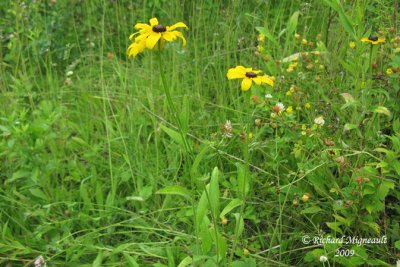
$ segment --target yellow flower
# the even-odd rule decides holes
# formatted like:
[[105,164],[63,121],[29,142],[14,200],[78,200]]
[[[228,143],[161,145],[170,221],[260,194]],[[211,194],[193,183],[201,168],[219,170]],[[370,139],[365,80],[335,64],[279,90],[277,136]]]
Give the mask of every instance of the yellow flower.
[[249,139],[252,139],[254,137],[253,134],[254,133],[249,133],[248,136]]
[[368,42],[372,44],[373,45],[374,45],[385,42],[385,38],[379,38],[375,35],[371,35],[367,38],[362,38],[361,41],[364,42]]
[[390,68],[389,68],[386,70],[386,73],[389,77],[392,73],[393,75],[393,70]]
[[302,39],[302,41],[301,41],[303,45],[307,45],[308,41],[306,39]]
[[258,45],[257,48],[258,52],[260,52],[264,51],[264,47],[262,45]]
[[355,42],[350,42],[349,45],[350,48],[353,49],[357,46],[356,45]]
[[274,84],[274,81],[270,78],[264,75],[259,75],[262,71],[258,70],[254,70],[251,68],[246,68],[242,66],[237,66],[237,67],[229,69],[227,73],[227,77],[229,80],[234,79],[243,79],[241,85],[241,89],[244,91],[248,91],[252,85],[253,80],[258,86],[264,83],[265,83],[271,86],[275,85]]
[[291,106],[289,106],[286,110],[287,113],[290,114],[293,112],[293,107]]
[[301,198],[301,199],[303,202],[307,202],[309,200],[310,196],[310,194],[309,193],[305,193]]
[[292,94],[292,92],[290,90],[286,92],[286,96],[291,96]]
[[311,107],[311,105],[308,101],[305,105],[306,110],[307,109],[310,109]]
[[258,41],[262,43],[265,41],[265,35],[261,33],[258,35]]
[[179,22],[171,26],[165,26],[159,23],[157,18],[150,19],[150,24],[138,23],[133,27],[139,31],[130,35],[129,39],[132,40],[138,34],[134,41],[128,48],[127,53],[129,57],[132,56],[134,57],[138,54],[142,52],[146,49],[153,49],[158,48],[157,43],[160,43],[160,47],[163,48],[165,41],[171,42],[176,40],[179,37],[182,41],[184,47],[186,44],[186,40],[181,32],[174,30],[180,28],[188,28],[183,22]]

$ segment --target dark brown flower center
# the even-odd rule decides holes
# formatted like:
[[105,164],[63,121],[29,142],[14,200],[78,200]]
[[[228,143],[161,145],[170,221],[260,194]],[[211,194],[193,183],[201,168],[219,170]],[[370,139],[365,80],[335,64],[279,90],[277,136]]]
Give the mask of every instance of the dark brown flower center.
[[257,77],[257,74],[253,72],[246,72],[245,76],[249,78],[253,78]]
[[378,41],[378,37],[375,35],[370,35],[368,39],[371,41]]
[[155,32],[159,33],[164,32],[166,32],[166,27],[163,25],[159,24],[154,26],[153,26],[152,30]]

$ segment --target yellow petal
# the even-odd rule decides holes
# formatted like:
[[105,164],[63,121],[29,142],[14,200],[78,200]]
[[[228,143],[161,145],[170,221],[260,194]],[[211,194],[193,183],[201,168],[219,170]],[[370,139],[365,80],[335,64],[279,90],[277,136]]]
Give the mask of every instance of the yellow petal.
[[260,70],[252,70],[252,72],[254,72],[256,74],[262,73],[262,71]]
[[168,26],[166,27],[167,31],[172,31],[176,29],[177,28],[184,28],[188,29],[187,25],[182,22],[179,22],[171,26]]
[[141,52],[145,50],[146,46],[146,42],[144,41],[140,42],[135,42],[131,44],[128,48],[127,52],[128,56],[129,57],[133,56],[134,57]]
[[369,42],[371,41],[367,38],[362,38],[361,41],[364,42]]
[[137,33],[134,33],[129,36],[129,40],[133,40],[132,39],[135,35],[139,34],[139,32],[135,32]]
[[262,81],[262,76],[258,76],[254,78],[251,79],[258,85],[261,85]]
[[154,18],[150,19],[150,26],[152,26],[152,27],[159,24],[158,19],[157,18]]
[[147,38],[150,34],[146,34],[148,33],[144,34],[141,34],[137,37],[135,38],[135,42],[139,42]]
[[274,81],[270,78],[266,76],[258,76],[261,78],[261,82],[264,83],[265,83],[269,85],[272,87],[274,86]]
[[252,79],[245,77],[242,81],[241,85],[241,89],[244,91],[248,91],[250,88],[252,84]]
[[141,23],[137,23],[134,27],[135,29],[149,31],[147,30],[151,30],[151,26],[147,24]]
[[174,32],[170,32],[172,33],[176,36],[180,38],[182,41],[184,47],[186,44],[186,40],[181,32],[177,31],[172,31]]
[[162,34],[162,38],[169,42],[171,42],[175,40],[176,40],[176,34],[175,36],[174,32],[166,32]]
[[234,79],[243,78],[245,77],[245,73],[244,69],[239,68],[235,67],[237,68],[232,68],[228,70],[227,75],[227,77],[229,80]]
[[156,44],[161,37],[161,33],[153,33],[151,34],[150,34],[146,40],[146,47],[149,49],[153,49]]

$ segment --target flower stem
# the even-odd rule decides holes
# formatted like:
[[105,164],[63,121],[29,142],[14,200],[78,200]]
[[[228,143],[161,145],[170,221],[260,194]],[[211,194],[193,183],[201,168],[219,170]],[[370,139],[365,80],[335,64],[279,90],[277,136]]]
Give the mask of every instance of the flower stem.
[[182,140],[186,154],[190,156],[192,155],[192,149],[188,142],[186,137],[186,133],[184,133],[183,128],[181,122],[178,117],[175,106],[172,100],[169,88],[166,82],[166,80],[164,72],[162,59],[161,52],[161,47],[160,50],[157,54],[158,54],[158,58],[159,64],[160,74],[164,90],[169,108],[172,114],[173,119],[175,124],[176,124]]
[[[177,113],[174,103],[173,103],[170,91],[166,81],[163,65],[162,57],[161,42],[159,42],[159,50],[157,54],[158,56],[160,74],[161,78],[169,109],[171,111],[174,122],[178,129],[179,133],[181,137],[185,152],[184,157],[185,158],[184,167],[186,169],[186,173],[190,173],[189,169],[192,163],[193,151],[186,137],[186,133],[184,131],[180,120]],[[196,240],[196,251],[194,251],[194,255],[199,253],[200,244],[199,237],[197,229],[195,200],[195,194],[192,194],[193,223],[194,224]],[[195,177],[190,176],[191,190],[195,191]]]

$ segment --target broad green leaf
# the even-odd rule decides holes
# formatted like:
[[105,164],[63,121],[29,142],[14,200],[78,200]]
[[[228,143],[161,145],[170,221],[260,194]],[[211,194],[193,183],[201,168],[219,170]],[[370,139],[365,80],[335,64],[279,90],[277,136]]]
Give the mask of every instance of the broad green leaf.
[[383,114],[389,117],[391,117],[391,113],[386,107],[382,106],[377,106],[379,107],[375,107],[372,111],[376,113]]
[[215,167],[212,173],[210,183],[209,192],[208,190],[211,211],[213,214],[214,218],[218,218],[220,206],[219,208],[219,199],[220,195],[219,188],[219,171],[217,167]]
[[242,205],[243,201],[239,199],[232,199],[225,207],[221,213],[220,216],[220,218],[222,218],[227,214],[237,207],[241,205]]
[[[202,196],[201,196],[197,206],[196,213],[196,225],[197,231],[200,231],[200,227],[204,218],[206,215],[208,211],[208,206],[209,208],[207,196],[205,191],[203,191]],[[207,185],[206,188],[207,191],[207,187],[210,185]]]
[[201,161],[205,155],[209,150],[210,149],[208,145],[205,145],[201,150],[196,156],[191,167],[190,173],[193,178],[196,178],[200,176],[200,173],[198,169],[199,166]]
[[192,262],[192,258],[189,256],[185,257],[179,264],[178,267],[185,267],[191,264]]
[[236,163],[238,179],[237,177],[238,185],[238,187],[239,197],[243,197],[243,196],[248,194],[249,188],[249,183],[248,179],[245,175],[246,173],[245,168],[242,164],[238,163]]
[[236,222],[235,229],[237,229],[237,234],[236,232],[237,237],[240,237],[244,229],[244,223],[243,216],[239,216],[241,215],[239,213],[235,213],[234,216],[236,218]]
[[92,265],[92,267],[100,267],[102,266],[103,256],[103,250],[100,250],[97,256]]
[[395,243],[395,248],[398,248],[396,249],[400,250],[400,240],[397,240]]
[[139,267],[139,265],[134,258],[127,253],[125,252],[123,252],[123,255],[129,267]]
[[192,194],[189,190],[183,187],[178,185],[173,185],[175,186],[168,186],[164,188],[157,191],[156,194],[175,195],[183,196],[184,197],[189,200],[191,200]]
[[381,184],[379,186],[377,191],[377,195],[380,200],[383,200],[387,195],[390,189],[394,190],[394,182],[389,181],[387,180],[383,180]]
[[342,224],[341,222],[326,222],[326,225],[333,230],[342,234],[343,234],[343,232],[339,226],[343,225]]
[[314,214],[320,212],[322,209],[320,207],[314,206],[315,207],[310,207],[305,209],[300,212],[302,214]]
[[290,18],[287,25],[287,30],[288,38],[291,38],[293,35],[297,27],[299,14],[299,11],[297,11],[293,13],[293,14]]
[[183,150],[185,147],[184,142],[180,133],[164,125],[161,125],[160,127],[167,135],[171,137],[172,141],[173,140],[181,146]]
[[227,251],[227,243],[224,237],[223,237],[219,232],[217,236],[218,248],[218,253],[221,260],[224,259]]
[[344,126],[344,130],[347,131],[353,130],[354,129],[358,129],[358,125],[354,124],[346,123]]

